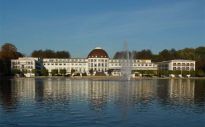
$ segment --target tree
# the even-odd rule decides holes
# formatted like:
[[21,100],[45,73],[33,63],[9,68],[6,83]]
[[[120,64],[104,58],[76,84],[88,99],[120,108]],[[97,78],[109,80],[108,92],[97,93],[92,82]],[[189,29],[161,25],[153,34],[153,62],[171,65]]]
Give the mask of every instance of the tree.
[[129,54],[129,58],[132,58],[132,54],[129,50],[128,53],[125,51],[118,51],[120,52],[116,52],[113,58],[116,59],[127,59],[128,58],[128,54]]
[[0,58],[4,60],[17,59],[19,57],[24,56],[19,52],[17,52],[17,49],[13,44],[9,43],[4,43],[6,44],[2,45],[1,49]]
[[65,75],[66,73],[66,69],[60,69],[60,73],[61,75]]
[[56,53],[56,57],[59,58],[70,58],[70,53],[66,51],[57,51]]
[[53,76],[54,76],[58,74],[58,69],[55,69],[51,70],[52,77]]
[[196,75],[200,77],[204,77],[205,76],[205,72],[202,70],[197,70],[196,73]]
[[12,69],[12,73],[13,75],[20,74],[22,72],[18,69]]
[[111,75],[113,71],[113,69],[108,69],[108,74]]
[[90,69],[89,72],[92,76],[94,72],[93,69]]
[[70,58],[70,53],[67,51],[58,51],[56,52],[52,50],[48,49],[44,50],[34,50],[31,55],[32,57],[47,58]]
[[205,72],[205,47],[199,47],[195,49],[195,53],[196,67],[197,70],[201,70]]
[[71,71],[71,75],[76,72],[76,70],[72,68]]
[[186,48],[178,51],[179,57],[181,59],[187,59],[194,60],[195,58],[195,49],[191,48]]
[[146,49],[143,50],[138,52],[135,52],[134,57],[136,59],[152,59],[153,55],[151,51],[152,50]]
[[47,69],[43,68],[41,71],[41,75],[44,76],[48,76],[49,74]]
[[17,59],[19,57],[24,56],[19,52],[17,52],[17,48],[12,44],[10,43],[6,43],[2,45],[0,52],[0,74],[7,75],[7,76],[11,75],[11,64],[10,60],[13,59]]

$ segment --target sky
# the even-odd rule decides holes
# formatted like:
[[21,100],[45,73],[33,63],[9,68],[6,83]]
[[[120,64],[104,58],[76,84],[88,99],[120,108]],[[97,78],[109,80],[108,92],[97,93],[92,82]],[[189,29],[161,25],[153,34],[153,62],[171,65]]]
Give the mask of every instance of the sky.
[[187,47],[192,47],[205,46],[205,0],[0,0],[0,46],[7,42],[14,44],[19,51],[27,55],[30,55],[32,51],[41,49],[64,50],[69,51],[72,57],[86,57],[91,50],[96,47],[101,47],[106,50],[111,58],[116,51],[123,50],[124,42],[127,42],[129,50],[135,50],[139,51],[143,49],[151,49],[155,54],[162,50],[174,48],[178,50]]

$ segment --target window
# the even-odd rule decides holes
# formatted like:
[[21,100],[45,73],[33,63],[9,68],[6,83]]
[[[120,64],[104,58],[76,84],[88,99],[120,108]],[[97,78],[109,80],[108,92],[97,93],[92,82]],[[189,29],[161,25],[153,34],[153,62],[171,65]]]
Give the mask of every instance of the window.
[[177,63],[177,66],[181,66],[181,63]]

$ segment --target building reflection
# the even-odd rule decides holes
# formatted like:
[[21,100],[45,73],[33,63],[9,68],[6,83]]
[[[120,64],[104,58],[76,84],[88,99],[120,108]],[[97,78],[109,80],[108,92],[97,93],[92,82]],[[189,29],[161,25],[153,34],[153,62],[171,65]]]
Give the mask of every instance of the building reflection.
[[104,81],[90,81],[88,87],[88,95],[89,105],[90,109],[98,111],[102,110],[106,105],[108,101],[109,91],[109,85]]
[[31,78],[32,79],[19,79],[13,80],[12,85],[12,94],[16,95],[16,96],[19,101],[23,101],[26,100],[26,102],[29,101],[33,101],[35,98],[35,93],[36,89],[35,86],[36,82],[35,84],[35,79]]
[[202,107],[203,110],[205,110],[203,107],[205,106],[205,81],[203,80],[184,79],[171,79],[167,80],[158,80],[158,87],[157,91],[158,101],[164,106],[170,105],[174,106],[178,106],[182,105],[188,107],[198,106]]
[[173,103],[177,102],[182,103],[186,103],[186,102],[188,103],[193,101],[194,100],[195,90],[195,82],[194,80],[186,79],[187,80],[182,79],[174,80],[176,79],[171,79],[170,81],[169,79],[169,84],[168,88],[169,90],[168,94],[170,99],[171,99]]
[[204,81],[200,82],[196,80],[186,79],[181,79],[177,80],[173,79],[167,80],[158,80],[156,79],[148,80],[124,81],[105,81],[83,80],[72,80],[65,78],[49,78],[41,79],[29,78],[24,79],[6,80],[0,80],[0,101],[1,105],[8,108],[12,106],[21,105],[23,101],[23,103],[41,102],[43,103],[54,104],[60,103],[61,104],[67,103],[72,104],[83,104],[88,105],[89,109],[93,110],[98,111],[104,110],[105,107],[109,105],[115,105],[115,107],[126,111],[131,107],[138,107],[142,106],[143,108],[138,109],[144,109],[149,108],[149,106],[155,100],[164,105],[167,103],[174,104],[189,104],[202,103],[202,107],[205,102],[205,90]]

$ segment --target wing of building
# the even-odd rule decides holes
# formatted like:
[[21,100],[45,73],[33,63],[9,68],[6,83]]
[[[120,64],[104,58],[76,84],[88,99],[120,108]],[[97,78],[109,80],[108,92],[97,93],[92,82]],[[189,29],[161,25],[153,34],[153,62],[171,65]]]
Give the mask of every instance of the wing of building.
[[195,70],[195,62],[196,61],[192,60],[177,59],[175,60],[163,61],[158,63],[158,69],[161,70],[173,70],[171,71],[179,70],[188,71]]

